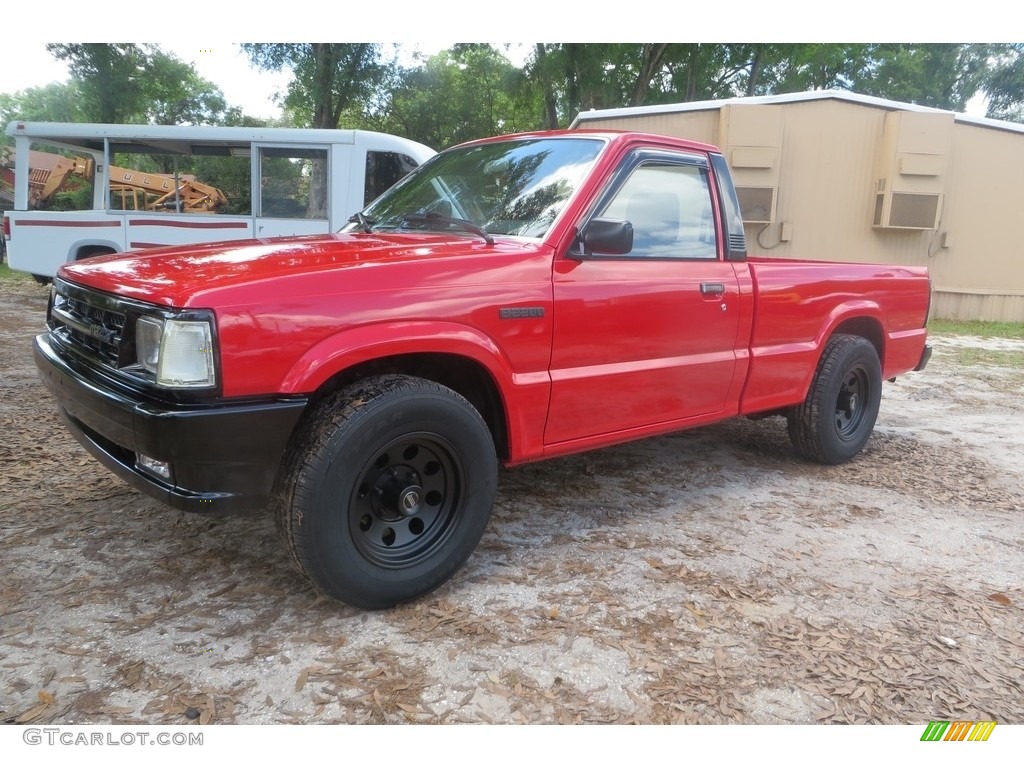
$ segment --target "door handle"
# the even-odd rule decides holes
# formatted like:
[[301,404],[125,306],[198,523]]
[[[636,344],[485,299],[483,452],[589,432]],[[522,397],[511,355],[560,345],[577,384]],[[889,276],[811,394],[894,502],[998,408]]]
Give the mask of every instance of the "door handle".
[[711,282],[702,282],[700,285],[700,291],[702,296],[707,297],[720,297],[724,295],[726,288],[725,283]]

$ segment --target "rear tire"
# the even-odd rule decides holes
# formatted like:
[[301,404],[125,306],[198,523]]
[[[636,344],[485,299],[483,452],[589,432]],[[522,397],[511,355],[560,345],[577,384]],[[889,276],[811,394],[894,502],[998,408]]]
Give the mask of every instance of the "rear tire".
[[789,436],[793,445],[803,456],[823,464],[834,465],[850,460],[862,450],[872,432],[879,411],[882,383],[880,362],[874,346],[861,336],[837,335],[829,340],[821,357],[805,401],[792,409],[788,417]]
[[335,394],[317,408],[288,452],[274,504],[279,530],[301,573],[323,594],[360,608],[383,609],[421,596],[440,586],[463,565],[477,545],[489,520],[497,485],[497,456],[488,427],[470,403],[453,391],[432,381],[406,376],[390,375],[365,379]]

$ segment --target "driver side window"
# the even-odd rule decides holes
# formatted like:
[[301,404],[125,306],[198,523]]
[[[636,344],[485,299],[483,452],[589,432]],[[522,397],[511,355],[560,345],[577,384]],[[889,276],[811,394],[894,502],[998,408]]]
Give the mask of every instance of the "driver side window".
[[633,225],[633,247],[625,258],[684,259],[714,259],[718,256],[712,202],[707,175],[698,166],[658,162],[646,162],[636,167],[598,216],[611,219],[627,220]]

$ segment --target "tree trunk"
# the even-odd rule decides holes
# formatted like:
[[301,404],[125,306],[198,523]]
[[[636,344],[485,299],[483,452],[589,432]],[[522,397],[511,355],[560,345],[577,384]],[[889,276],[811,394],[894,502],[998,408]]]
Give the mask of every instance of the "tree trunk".
[[550,77],[548,77],[545,44],[537,43],[535,47],[537,58],[536,70],[543,96],[545,115],[545,128],[553,130],[559,127],[556,99]]
[[754,96],[756,92],[756,88],[762,62],[763,53],[761,45],[754,45],[754,54],[750,66],[750,73],[746,90],[746,96]]
[[314,63],[315,103],[313,124],[313,128],[336,128],[336,125],[331,125],[331,116],[334,110],[332,85],[335,66],[334,58],[332,54],[332,44],[316,43],[311,45]]
[[661,67],[662,59],[668,44],[644,44],[642,51],[642,64],[633,88],[629,106],[642,106],[647,97],[652,80]]

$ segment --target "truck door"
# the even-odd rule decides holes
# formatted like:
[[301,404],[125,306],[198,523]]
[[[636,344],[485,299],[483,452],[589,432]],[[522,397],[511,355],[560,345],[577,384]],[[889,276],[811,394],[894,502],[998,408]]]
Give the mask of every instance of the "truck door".
[[657,151],[636,152],[627,159],[589,217],[630,221],[633,229],[632,250],[621,255],[568,254],[556,260],[554,274],[554,332],[551,368],[552,393],[544,440],[547,445],[627,430],[696,419],[726,410],[737,368],[736,348],[740,314],[739,283],[733,265],[724,260],[715,223],[714,204],[705,155]]
[[328,233],[330,229],[329,221],[331,186],[331,169],[327,147],[268,145],[255,144],[253,150],[256,154],[253,184],[254,237],[266,237]]

